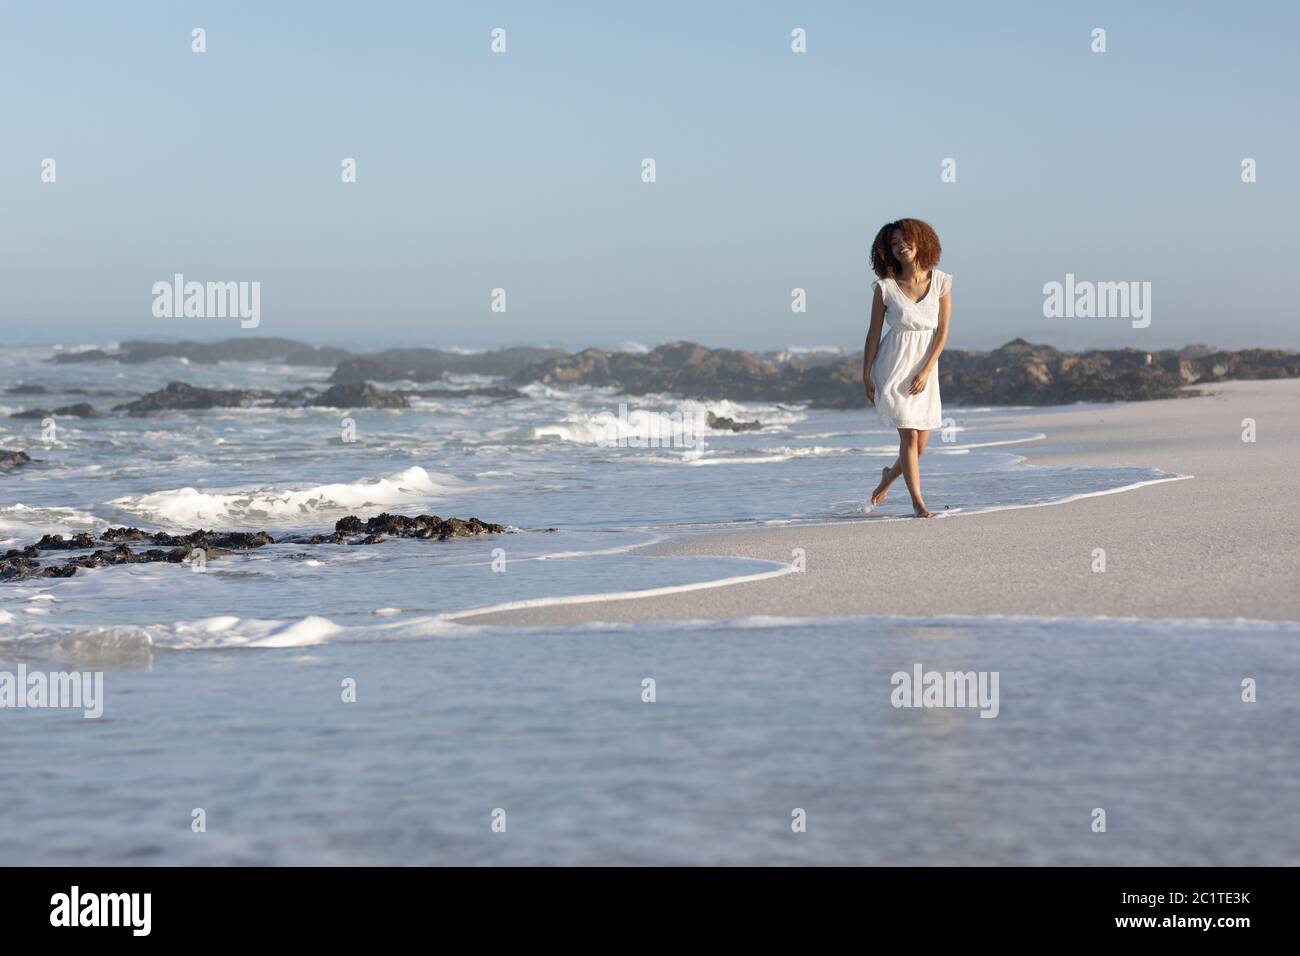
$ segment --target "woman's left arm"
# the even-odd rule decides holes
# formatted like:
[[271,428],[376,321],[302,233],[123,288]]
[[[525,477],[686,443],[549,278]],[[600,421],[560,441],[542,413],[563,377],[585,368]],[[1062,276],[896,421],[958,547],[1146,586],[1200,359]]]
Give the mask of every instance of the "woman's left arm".
[[952,303],[951,298],[951,290],[941,297],[938,312],[938,323],[924,364],[909,386],[909,394],[919,394],[924,390],[945,346],[948,335]]

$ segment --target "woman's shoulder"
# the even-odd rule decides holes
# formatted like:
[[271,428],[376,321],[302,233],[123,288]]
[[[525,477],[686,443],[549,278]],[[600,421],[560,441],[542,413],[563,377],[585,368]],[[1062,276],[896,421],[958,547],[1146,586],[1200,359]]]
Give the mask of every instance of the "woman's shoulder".
[[952,285],[952,275],[936,267],[933,270],[932,280],[938,282],[941,296],[949,293]]

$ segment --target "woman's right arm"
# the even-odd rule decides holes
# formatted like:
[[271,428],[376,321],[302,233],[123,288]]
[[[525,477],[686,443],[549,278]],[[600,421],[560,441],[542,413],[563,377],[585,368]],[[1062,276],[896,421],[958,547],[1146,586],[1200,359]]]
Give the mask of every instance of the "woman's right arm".
[[885,309],[880,285],[876,285],[874,291],[870,323],[864,350],[863,380],[869,402],[874,404],[875,396],[875,387],[871,374],[875,361],[882,332]]

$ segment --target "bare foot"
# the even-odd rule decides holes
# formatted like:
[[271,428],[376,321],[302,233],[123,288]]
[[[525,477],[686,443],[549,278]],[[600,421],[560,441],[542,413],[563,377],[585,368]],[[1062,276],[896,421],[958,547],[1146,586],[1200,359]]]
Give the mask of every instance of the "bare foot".
[[886,467],[882,469],[882,478],[880,483],[874,491],[871,497],[871,504],[876,507],[886,496],[892,481],[890,476],[891,468]]
[[914,516],[918,518],[930,518],[934,516],[926,507],[923,502],[918,504],[914,502],[913,506],[914,510]]

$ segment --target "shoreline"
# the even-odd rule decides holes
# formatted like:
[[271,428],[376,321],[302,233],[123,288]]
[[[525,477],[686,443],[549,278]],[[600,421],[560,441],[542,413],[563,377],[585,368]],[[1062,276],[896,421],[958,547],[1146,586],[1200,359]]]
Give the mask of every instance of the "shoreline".
[[[672,593],[585,595],[528,607],[494,607],[455,613],[458,624],[548,626],[676,620],[730,620],[757,616],[797,618],[948,615],[1300,621],[1300,520],[1294,483],[1300,456],[1300,381],[1288,379],[1225,381],[1190,397],[1082,408],[1060,406],[1032,420],[1009,416],[1007,426],[1047,431],[1020,466],[1151,466],[1171,473],[1171,478],[1064,501],[951,515],[947,520],[876,520],[691,534],[644,548],[647,556],[701,556],[751,558],[788,566],[797,547],[806,554],[806,573],[762,574],[762,579],[718,582]],[[1256,422],[1257,441],[1241,440],[1246,417]],[[945,577],[939,586],[917,586],[940,571]],[[1095,571],[1096,549],[1104,549],[1105,571]],[[864,471],[864,502],[872,481]]]

